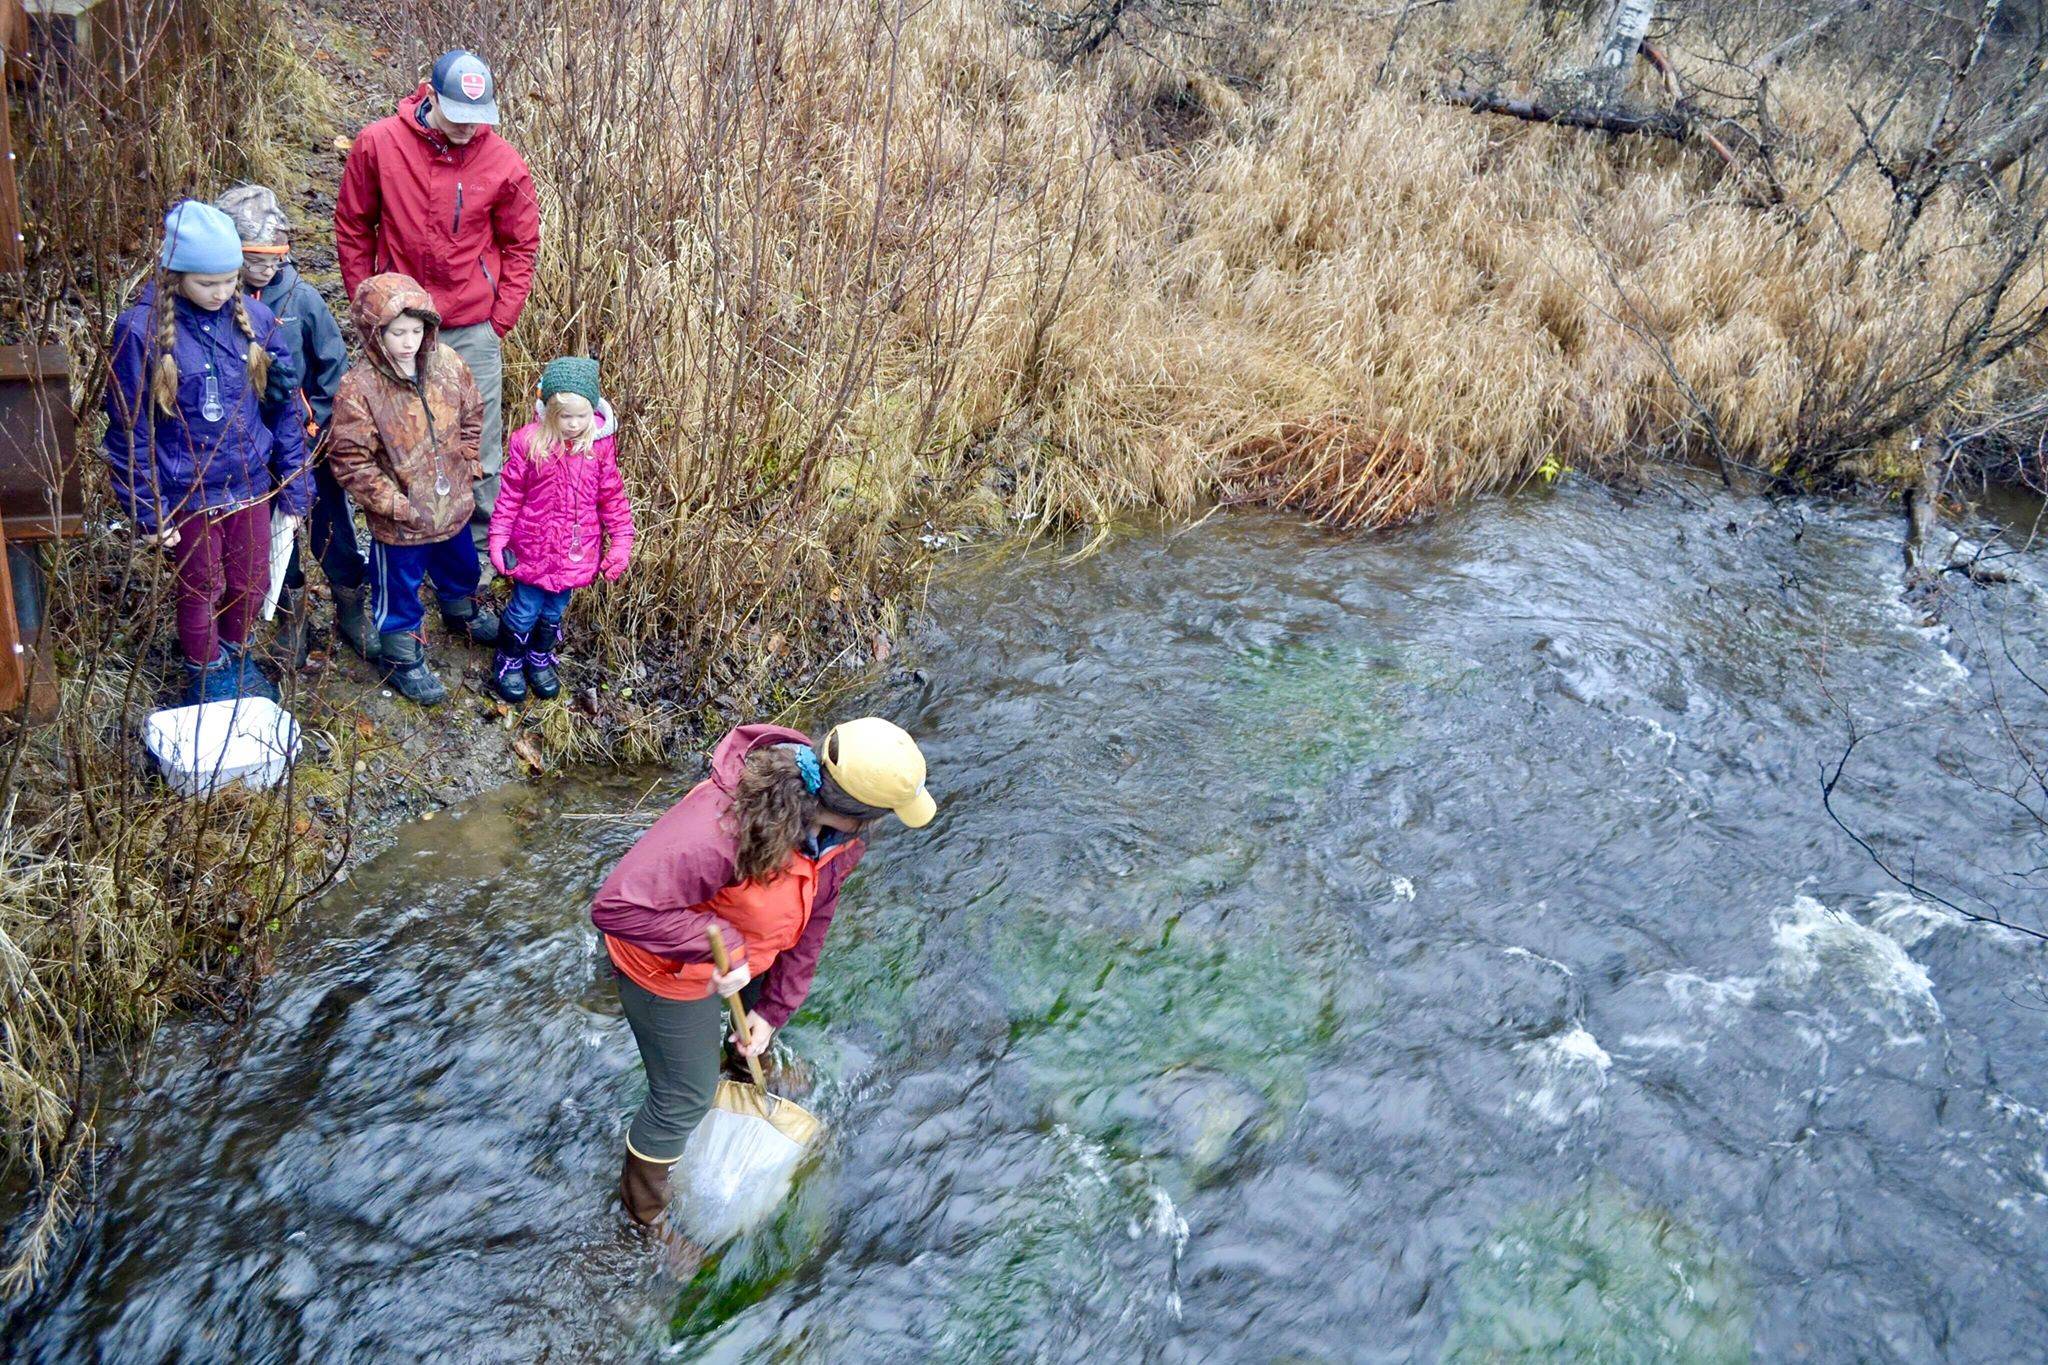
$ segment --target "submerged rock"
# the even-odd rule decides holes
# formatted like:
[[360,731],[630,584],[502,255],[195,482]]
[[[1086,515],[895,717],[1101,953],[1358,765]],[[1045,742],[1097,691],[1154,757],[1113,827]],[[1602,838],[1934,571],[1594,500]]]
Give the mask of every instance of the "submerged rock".
[[1459,1272],[1460,1308],[1441,1358],[1445,1362],[1488,1362],[1511,1358],[1609,1362],[1635,1361],[1746,1362],[1751,1360],[1751,1294],[1739,1263],[1712,1240],[1665,1212],[1642,1204],[1618,1185],[1602,1182],[1556,1204],[1532,1204],[1506,1218]]
[[1189,1179],[1199,1185],[1234,1170],[1273,1125],[1267,1100],[1247,1080],[1201,1070],[1173,1072],[1145,1085],[1125,1111],[1152,1130],[1146,1148],[1177,1159]]

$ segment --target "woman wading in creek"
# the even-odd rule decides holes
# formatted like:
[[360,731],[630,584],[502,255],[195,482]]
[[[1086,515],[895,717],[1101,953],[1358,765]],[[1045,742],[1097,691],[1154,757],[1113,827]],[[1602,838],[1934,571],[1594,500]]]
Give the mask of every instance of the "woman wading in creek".
[[[610,873],[593,902],[591,918],[603,935],[626,1016],[645,1065],[648,1093],[628,1130],[620,1197],[629,1216],[645,1226],[660,1220],[671,1196],[667,1174],[710,1105],[718,1081],[724,998],[737,994],[747,1008],[747,1037],[733,1040],[742,1057],[758,1057],[807,996],[844,880],[863,856],[866,825],[891,812],[912,829],[928,824],[936,808],[925,788],[926,761],[911,736],[884,719],[869,717],[835,726],[817,745],[799,731],[768,725],[740,726],[720,741],[713,754],[711,774],[649,829]],[[717,928],[730,955],[730,970],[721,974],[713,966],[709,929]]]

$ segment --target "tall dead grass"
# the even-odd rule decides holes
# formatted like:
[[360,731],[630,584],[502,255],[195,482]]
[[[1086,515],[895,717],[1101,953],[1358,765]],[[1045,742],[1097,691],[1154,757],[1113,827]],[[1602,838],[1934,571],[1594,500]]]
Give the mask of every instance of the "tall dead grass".
[[[1389,25],[1320,25],[1270,45],[1249,96],[1217,103],[1209,137],[1169,152],[1125,159],[1104,177],[1133,248],[1109,257],[1112,287],[1095,292],[1053,332],[1066,379],[1040,395],[1039,406],[1087,448],[1135,446],[1197,463],[1203,484],[1273,474],[1277,444],[1299,452],[1281,492],[1346,525],[1378,525],[1480,489],[1512,485],[1549,461],[1604,469],[1644,452],[1724,456],[1765,471],[1865,456],[1846,417],[1905,384],[1941,372],[1971,302],[2008,258],[2008,227],[1995,207],[1954,194],[1938,200],[1901,251],[1886,255],[1891,188],[1868,161],[1833,182],[1859,146],[1844,83],[1824,60],[1780,75],[1776,99],[1797,155],[1779,163],[1794,207],[1762,210],[1704,148],[1491,119],[1433,102],[1434,83],[1473,45],[1544,61],[1521,6],[1464,6],[1415,19],[1393,81],[1371,79]],[[2031,246],[2021,279],[1998,311],[2006,322],[2043,305],[2041,256]],[[1358,458],[1357,428],[1398,449],[1428,451],[1427,470]],[[1958,373],[1957,388],[1925,421],[1995,383],[1994,373]],[[1160,69],[1124,53],[1124,79],[1165,89]],[[1681,64],[1690,58],[1683,30],[1670,41]]]
[[[1844,96],[1854,76],[1824,43],[1773,78],[1785,203],[1767,208],[1704,147],[1491,120],[1433,100],[1436,81],[1479,47],[1541,71],[1563,44],[1554,21],[1498,0],[1413,14],[1384,81],[1375,80],[1394,24],[1302,9],[1234,11],[1218,36],[1103,50],[1085,69],[1060,70],[988,0],[861,8],[833,0],[615,0],[575,8],[530,0],[485,29],[456,6],[418,12],[418,55],[465,40],[506,67],[510,128],[542,183],[548,242],[512,373],[579,346],[601,351],[649,535],[642,564],[592,615],[614,671],[683,680],[698,703],[758,692],[803,640],[864,658],[882,611],[916,571],[919,531],[969,524],[1098,526],[1141,507],[1184,512],[1219,494],[1276,498],[1343,525],[1380,525],[1565,464],[1604,470],[1651,452],[1809,477],[1880,466],[1888,450],[1984,394],[2032,352],[1978,373],[1959,366],[1952,390],[1885,435],[1880,400],[1908,382],[1941,391],[1947,354],[2010,236],[1985,199],[1943,194],[1893,253],[1890,187],[1859,145]],[[1996,312],[2005,322],[2042,304],[2041,262],[2032,254]],[[1680,29],[1663,40],[1681,71],[1709,69],[1713,35]]]

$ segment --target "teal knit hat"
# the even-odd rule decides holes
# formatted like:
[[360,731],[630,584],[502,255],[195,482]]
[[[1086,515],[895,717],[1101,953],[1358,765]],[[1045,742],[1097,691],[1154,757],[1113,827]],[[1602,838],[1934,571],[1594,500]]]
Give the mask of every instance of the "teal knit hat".
[[586,356],[564,356],[552,360],[543,370],[540,382],[540,396],[543,403],[560,393],[570,393],[585,397],[595,409],[601,402],[599,386],[599,365],[596,359]]

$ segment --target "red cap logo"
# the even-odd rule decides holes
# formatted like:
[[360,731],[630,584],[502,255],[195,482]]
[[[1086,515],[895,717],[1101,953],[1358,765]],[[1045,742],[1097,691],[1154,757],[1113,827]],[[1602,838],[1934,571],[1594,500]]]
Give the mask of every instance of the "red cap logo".
[[466,71],[459,76],[459,83],[463,96],[472,101],[479,100],[485,95],[488,83],[487,75]]

